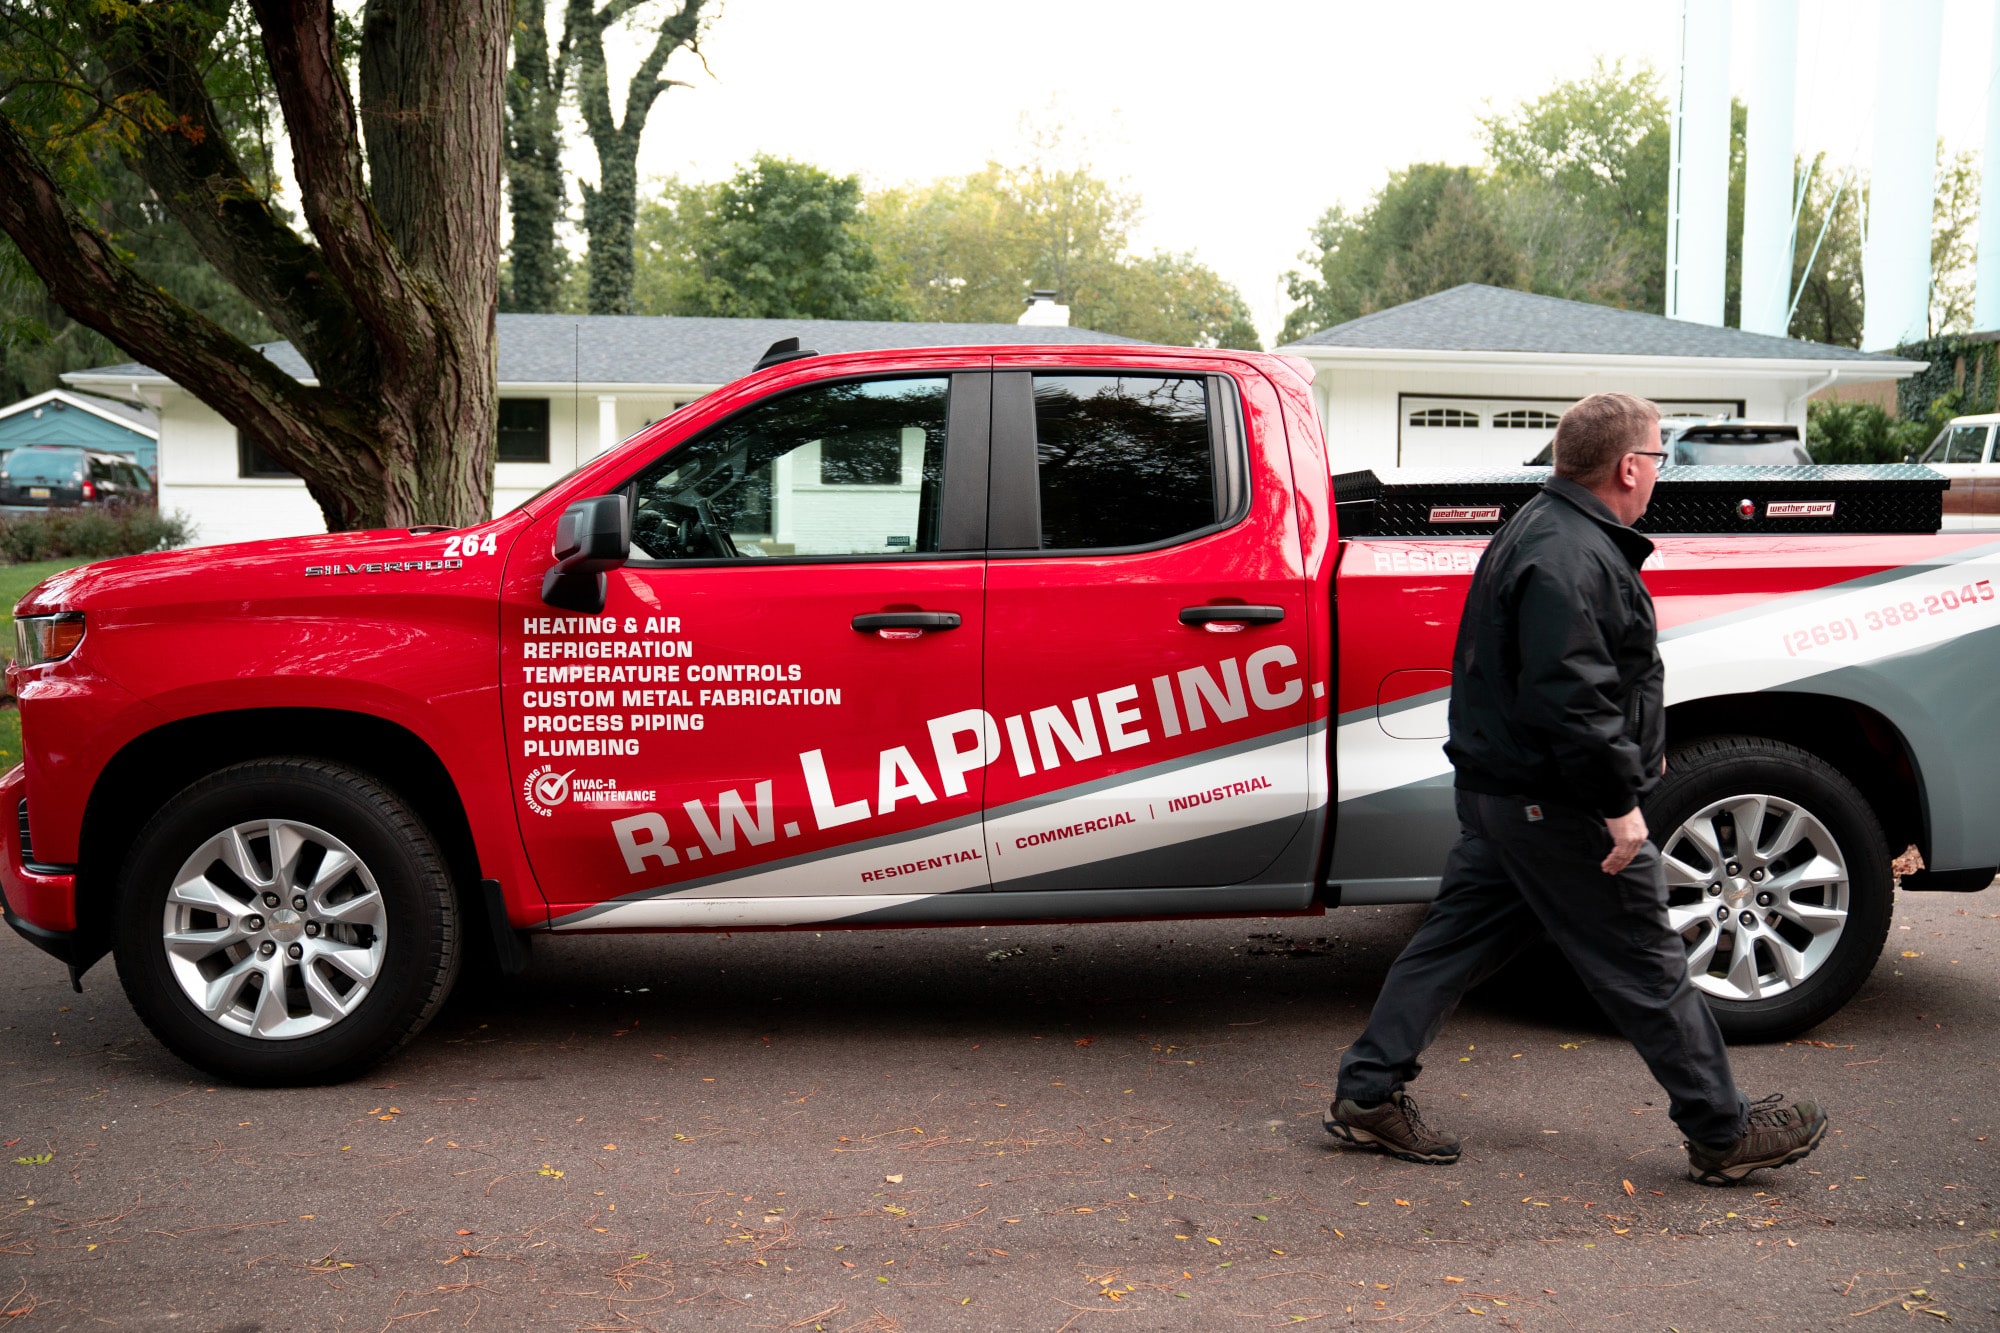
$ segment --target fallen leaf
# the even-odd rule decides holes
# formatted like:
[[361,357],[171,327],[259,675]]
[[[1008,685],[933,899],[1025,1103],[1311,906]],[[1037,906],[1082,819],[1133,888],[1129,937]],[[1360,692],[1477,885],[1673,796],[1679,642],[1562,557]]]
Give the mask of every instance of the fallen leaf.
[[1451,1276],[1447,1275],[1442,1279],[1446,1282],[1451,1283],[1463,1283],[1466,1279],[1459,1276]]
[[1628,1197],[1636,1197],[1636,1192],[1635,1187],[1629,1179],[1622,1180],[1622,1186],[1624,1191]]
[[885,1176],[886,1183],[898,1184],[903,1183],[904,1175],[899,1174]]

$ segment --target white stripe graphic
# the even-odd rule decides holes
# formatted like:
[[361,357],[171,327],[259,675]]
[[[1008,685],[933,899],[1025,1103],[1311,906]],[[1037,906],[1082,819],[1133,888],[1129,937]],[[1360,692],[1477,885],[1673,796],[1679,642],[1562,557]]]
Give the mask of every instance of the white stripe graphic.
[[1312,764],[1325,762],[1324,729],[1254,749],[989,819],[986,835],[995,883],[1067,869],[1235,831],[1303,813],[1308,807]]
[[[994,819],[983,857],[981,830],[975,823],[894,843],[772,868],[711,886],[699,896],[669,895],[614,903],[555,924],[558,931],[678,927],[739,927],[795,925],[851,917],[945,893],[988,887],[989,866],[999,880],[1057,871],[1254,826],[1307,812],[1312,771],[1325,763],[1325,730],[1114,785]],[[1178,799],[1205,796],[1178,809],[1168,809]],[[1122,811],[1130,822],[1109,823]],[[1105,820],[1103,829],[1078,827]]]
[[875,906],[891,906],[940,893],[987,887],[988,877],[978,823],[969,822],[945,831],[916,834],[905,841],[859,849],[752,872],[683,896],[671,895],[615,903],[558,923],[555,929],[596,929],[697,924],[776,925],[801,923],[854,915]]
[[[1712,628],[1691,630],[1661,643],[1667,703],[1768,690],[1847,667],[1867,665],[1927,649],[2000,624],[2000,551],[1961,561],[1909,566],[1901,576],[1823,595],[1784,599],[1780,609],[1766,616],[1731,619]],[[1376,716],[1366,715],[1338,726],[1339,800],[1347,801],[1447,775],[1452,770],[1439,740],[1398,740],[1387,735]],[[1444,733],[1448,700],[1439,700],[1399,713],[1399,730]]]

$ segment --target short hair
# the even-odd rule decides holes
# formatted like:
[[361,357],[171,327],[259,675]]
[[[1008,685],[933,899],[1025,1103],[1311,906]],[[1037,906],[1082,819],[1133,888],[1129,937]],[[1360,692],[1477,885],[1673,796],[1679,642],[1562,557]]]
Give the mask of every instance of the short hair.
[[1625,454],[1650,445],[1657,447],[1657,434],[1648,430],[1657,425],[1661,414],[1655,404],[1643,398],[1622,391],[1593,394],[1573,404],[1560,418],[1553,441],[1555,474],[1587,486],[1606,479]]

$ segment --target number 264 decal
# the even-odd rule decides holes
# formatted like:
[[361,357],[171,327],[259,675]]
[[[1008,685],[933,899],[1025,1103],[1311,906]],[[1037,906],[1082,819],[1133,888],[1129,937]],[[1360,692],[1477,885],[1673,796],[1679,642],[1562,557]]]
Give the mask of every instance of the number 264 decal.
[[460,556],[470,556],[496,553],[495,535],[489,532],[482,537],[478,534],[448,537],[443,553],[445,557]]

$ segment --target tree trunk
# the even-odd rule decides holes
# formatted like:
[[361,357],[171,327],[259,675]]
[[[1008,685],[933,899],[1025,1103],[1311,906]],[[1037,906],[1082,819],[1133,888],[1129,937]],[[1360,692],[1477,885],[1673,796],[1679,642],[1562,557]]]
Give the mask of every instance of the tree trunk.
[[557,113],[562,93],[562,69],[550,62],[544,0],[514,0],[513,64],[506,95],[508,194],[512,233],[509,245],[510,290],[503,299],[503,310],[544,314],[555,310],[561,272],[556,249],[556,226],[566,203]]
[[393,425],[386,438],[404,444],[386,461],[386,515],[397,526],[433,511],[455,526],[490,516],[497,398],[494,338],[499,253],[502,137],[509,0],[369,0],[364,15],[360,68],[361,107],[374,204],[392,245],[412,271],[408,307],[387,311],[377,338],[382,345],[382,414]]
[[[0,222],[70,316],[104,334],[203,400],[302,478],[333,530],[479,521],[490,512],[495,401],[494,327],[507,0],[370,0],[364,15],[358,120],[337,46],[331,0],[253,0],[287,130],[312,244],[303,240],[250,189],[199,77],[214,29],[170,10],[88,8],[83,28],[122,102],[141,92],[158,99],[170,114],[138,121],[128,164],[143,176],[217,270],[253,299],[313,367],[318,384],[301,384],[207,318],[146,281],[64,194],[17,125],[0,115]],[[361,123],[367,125],[365,183]]]
[[599,161],[599,185],[580,184],[584,208],[584,227],[589,239],[589,307],[591,314],[629,314],[632,308],[637,177],[636,160],[647,120],[658,97],[677,82],[660,76],[669,58],[683,47],[698,53],[704,0],[682,0],[679,8],[660,19],[654,45],[628,86],[623,122],[613,118],[604,50],[604,32],[633,8],[637,0],[615,0],[598,11],[590,0],[569,0],[565,21],[563,56],[573,70],[578,105]]

